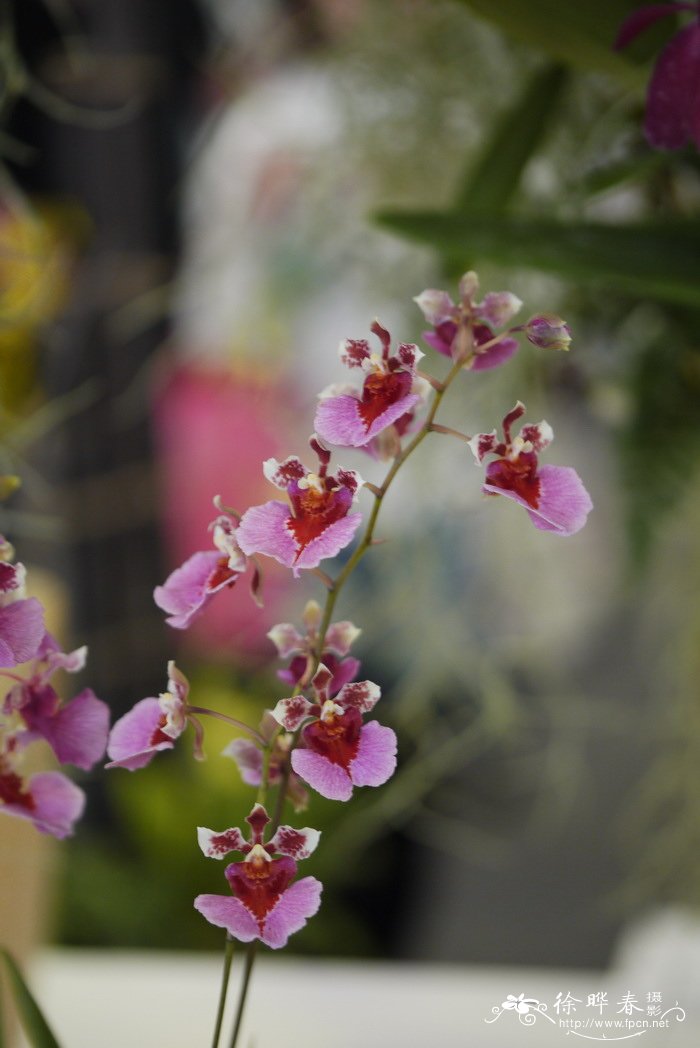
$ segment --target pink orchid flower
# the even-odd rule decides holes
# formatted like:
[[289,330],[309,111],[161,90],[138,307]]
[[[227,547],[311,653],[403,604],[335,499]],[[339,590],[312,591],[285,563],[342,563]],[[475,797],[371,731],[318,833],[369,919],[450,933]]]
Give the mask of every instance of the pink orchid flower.
[[471,270],[461,278],[459,286],[460,300],[455,304],[447,292],[428,288],[414,299],[433,329],[422,334],[425,342],[442,355],[453,358],[459,353],[468,353],[465,366],[476,371],[498,367],[512,357],[518,348],[518,340],[505,336],[495,341],[496,329],[507,324],[522,306],[522,302],[510,292],[489,292],[480,304],[474,301],[478,288],[478,277]]
[[302,731],[302,745],[291,752],[291,768],[316,791],[328,799],[345,801],[351,798],[354,786],[380,786],[390,778],[396,767],[397,740],[394,731],[373,721],[363,725],[362,715],[371,711],[381,695],[379,687],[371,681],[365,681],[346,684],[334,698],[330,697],[331,672],[321,663],[311,683],[316,702],[310,702],[300,694],[280,701],[272,712],[277,721],[288,731],[293,732],[309,719]]
[[85,688],[69,702],[63,704],[49,680],[58,669],[73,673],[81,671],[85,667],[87,648],[83,647],[70,653],[63,653],[56,641],[49,633],[45,633],[30,676],[22,679],[12,675],[16,682],[5,698],[2,711],[7,717],[13,713],[23,720],[24,729],[19,736],[19,741],[23,747],[41,737],[50,745],[58,760],[89,771],[104,754],[109,730],[109,708],[89,688]]
[[233,850],[245,855],[245,860],[229,864],[224,872],[233,896],[206,894],[195,897],[194,906],[212,924],[226,929],[229,934],[243,943],[258,939],[275,950],[284,947],[290,935],[301,929],[319,908],[322,885],[316,878],[306,877],[292,883],[297,871],[297,861],[307,858],[315,849],[320,835],[318,831],[308,828],[298,830],[288,826],[280,826],[269,842],[263,842],[264,831],[270,820],[264,807],[257,803],[246,820],[252,829],[248,841],[239,829],[233,828],[220,833],[204,828],[198,830],[199,844],[206,856],[220,859]]
[[[319,604],[315,601],[308,601],[303,613],[305,633],[301,635],[291,623],[283,623],[276,625],[268,632],[268,636],[277,649],[279,657],[283,659],[292,658],[288,668],[277,671],[277,677],[292,687],[301,682],[313,666],[322,614]],[[332,674],[329,695],[334,695],[347,683],[355,679],[361,668],[359,660],[348,656],[352,644],[362,632],[350,622],[344,621],[331,624],[326,632],[321,660]]]
[[196,552],[183,564],[172,572],[164,584],[154,590],[154,602],[168,614],[167,623],[175,629],[186,629],[201,613],[213,597],[223,589],[232,587],[247,567],[247,561],[238,544],[235,525],[229,516],[222,514],[211,523],[210,528],[213,534],[214,550]]
[[43,639],[34,654],[34,660],[27,678],[6,669],[2,674],[14,683],[0,704],[0,812],[31,821],[39,831],[61,838],[71,835],[75,821],[82,815],[85,803],[84,792],[59,771],[43,772],[25,778],[21,772],[26,748],[41,738],[48,743],[59,761],[89,770],[104,753],[109,727],[109,709],[90,689],[85,689],[71,701],[62,704],[57,693],[48,681],[58,669],[77,672],[85,665],[86,648],[64,654],[52,636],[44,631]]
[[361,513],[349,513],[363,482],[355,471],[338,469],[335,474],[328,474],[330,452],[313,436],[310,443],[320,459],[318,473],[312,473],[294,455],[280,463],[272,458],[263,463],[264,474],[269,481],[288,494],[289,502],[272,501],[248,509],[241,519],[237,534],[241,549],[248,555],[259,553],[272,557],[293,570],[294,575],[298,576],[300,569],[313,569],[325,558],[333,557],[351,541],[361,521]]
[[700,149],[700,7],[699,3],[674,2],[646,5],[635,10],[622,24],[614,45],[616,49],[624,48],[644,30],[665,16],[686,11],[693,12],[695,18],[671,38],[657,60],[648,88],[644,129],[647,140],[653,148],[661,150],[674,150],[682,147],[690,140]]
[[351,386],[330,386],[321,393],[314,424],[318,434],[329,443],[342,446],[365,447],[374,443],[374,454],[381,447],[375,443],[379,435],[392,426],[404,433],[413,416],[413,412],[425,397],[430,388],[424,380],[416,377],[417,364],[424,354],[413,344],[401,343],[393,354],[390,349],[390,335],[376,320],[370,330],[378,337],[382,347],[381,354],[372,353],[367,340],[345,340],[340,347],[340,360],[349,368],[359,368],[365,375],[361,391]]
[[82,816],[85,804],[85,793],[61,773],[56,771],[37,773],[26,780],[18,773],[15,762],[15,749],[10,738],[5,736],[3,749],[0,753],[0,813],[28,820],[41,832],[62,839],[73,834],[74,823]]
[[172,749],[176,741],[186,728],[188,719],[188,706],[189,682],[172,660],[168,665],[168,688],[158,698],[150,697],[141,700],[113,725],[106,750],[110,760],[106,768],[121,767],[133,771],[146,766],[157,752]]
[[591,499],[576,471],[572,467],[539,466],[538,453],[548,446],[553,438],[551,427],[545,421],[525,426],[517,437],[511,437],[511,426],[526,413],[524,405],[519,402],[503,419],[503,441],[499,441],[495,432],[476,434],[469,443],[479,465],[488,453],[497,456],[486,468],[486,480],[481,490],[487,495],[502,495],[522,505],[537,528],[564,536],[572,535],[583,527],[592,506]]
[[20,563],[14,565],[0,560],[0,667],[9,668],[21,665],[34,657],[45,634],[43,607],[36,598],[25,598],[25,582],[26,572],[24,566]]

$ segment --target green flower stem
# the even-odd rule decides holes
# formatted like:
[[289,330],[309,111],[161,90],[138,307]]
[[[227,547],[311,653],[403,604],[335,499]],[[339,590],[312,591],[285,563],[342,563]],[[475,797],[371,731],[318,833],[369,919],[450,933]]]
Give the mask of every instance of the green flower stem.
[[239,996],[237,1009],[234,1027],[230,1044],[230,1048],[236,1048],[249,986],[251,975],[256,957],[258,940],[253,940],[248,944],[245,968]]
[[237,719],[217,711],[202,707],[191,705],[187,705],[187,713],[209,716],[222,721],[251,736],[254,740],[260,744],[264,744],[264,740],[260,734],[256,730]]
[[269,768],[272,750],[272,746],[277,735],[276,732],[274,738],[269,744],[265,746],[262,752],[262,763],[261,779],[257,795],[257,803],[264,806],[266,801],[267,790],[269,783]]
[[221,986],[218,1007],[216,1016],[214,1033],[212,1041],[212,1048],[218,1048],[225,1007],[232,961],[233,957],[235,940],[227,934]]

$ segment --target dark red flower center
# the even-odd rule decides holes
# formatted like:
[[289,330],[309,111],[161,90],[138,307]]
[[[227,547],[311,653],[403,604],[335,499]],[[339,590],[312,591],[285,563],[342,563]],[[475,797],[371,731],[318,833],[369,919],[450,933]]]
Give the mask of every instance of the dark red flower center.
[[370,374],[365,380],[362,397],[358,405],[359,413],[368,432],[373,422],[385,411],[399,400],[410,393],[412,378],[408,372],[400,371],[386,373],[378,372]]
[[167,724],[167,718],[166,714],[162,714],[159,723],[152,734],[149,744],[152,747],[156,746],[162,743],[173,743],[173,738],[165,733],[162,729]]
[[518,495],[530,506],[535,509],[539,507],[540,493],[540,481],[537,475],[537,456],[531,452],[523,452],[514,461],[504,458],[498,459],[489,464],[486,474],[487,483],[507,491],[512,491]]
[[327,719],[314,721],[305,728],[302,734],[306,746],[335,764],[339,765],[347,770],[350,764],[357,754],[362,724],[361,714],[356,709],[348,708],[343,714]]
[[325,531],[330,525],[346,516],[352,497],[347,488],[337,488],[333,490],[319,490],[312,486],[301,490],[296,486],[289,491],[293,514],[285,524],[291,532],[298,547],[297,559],[308,545]]
[[8,772],[0,775],[0,801],[6,804],[13,804],[21,806],[30,811],[36,810],[36,802],[30,793],[24,790],[24,783],[20,776],[12,772]]
[[18,588],[17,571],[15,567],[5,562],[0,561],[0,592],[8,592]]
[[227,868],[226,875],[233,893],[257,920],[261,932],[263,931],[265,918],[277,902],[296,874],[296,863],[287,856],[273,860],[259,859],[234,863]]
[[219,561],[207,580],[206,587],[209,592],[217,589],[227,582],[230,587],[235,583],[240,573],[233,570],[229,567],[228,558],[223,556]]

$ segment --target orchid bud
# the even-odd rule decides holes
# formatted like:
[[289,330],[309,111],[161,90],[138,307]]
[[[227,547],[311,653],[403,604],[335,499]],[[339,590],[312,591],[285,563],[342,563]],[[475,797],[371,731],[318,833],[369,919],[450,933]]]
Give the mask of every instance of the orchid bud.
[[568,351],[571,341],[571,332],[567,324],[556,314],[548,313],[541,313],[530,318],[524,328],[528,340],[539,348]]

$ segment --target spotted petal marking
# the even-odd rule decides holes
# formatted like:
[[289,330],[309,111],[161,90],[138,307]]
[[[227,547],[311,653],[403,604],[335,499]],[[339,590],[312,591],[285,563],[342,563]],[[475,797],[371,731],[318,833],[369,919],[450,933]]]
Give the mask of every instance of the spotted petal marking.
[[357,471],[339,469],[336,473],[334,478],[338,486],[345,488],[352,493],[355,502],[357,494],[364,483],[363,479]]
[[232,851],[242,852],[248,850],[248,845],[239,828],[232,828],[219,832],[203,827],[198,827],[197,832],[199,845],[205,856],[217,859],[221,859]]
[[267,850],[273,853],[278,853],[289,856],[295,860],[302,860],[308,858],[317,847],[320,837],[320,831],[310,828],[297,829],[284,825],[279,827],[276,833],[266,846]]
[[426,355],[414,344],[402,343],[398,346],[396,355],[406,371],[407,370],[414,376],[418,362]]
[[339,350],[339,354],[341,362],[350,368],[355,367],[362,367],[363,361],[371,356],[368,342],[364,339],[357,340],[351,339],[345,339],[340,343]]
[[280,700],[272,711],[272,716],[288,731],[295,731],[306,718],[312,714],[313,706],[301,695]]
[[357,710],[361,713],[366,713],[372,710],[381,696],[381,690],[378,685],[367,680],[361,682],[347,683],[340,691],[335,700],[337,704],[345,708],[352,708]]
[[286,490],[292,482],[301,480],[306,476],[308,471],[299,458],[295,456],[290,456],[281,463],[273,458],[263,461],[263,472],[266,479],[282,490]]
[[476,464],[480,465],[488,454],[494,452],[497,447],[499,442],[495,429],[490,433],[479,433],[470,439],[468,444],[476,460]]
[[534,451],[538,452],[545,449],[552,442],[554,435],[551,427],[544,419],[540,423],[525,425],[521,430],[520,435],[523,440],[531,443]]
[[311,683],[320,704],[322,704],[329,698],[329,690],[333,675],[331,671],[322,663],[320,663]]

